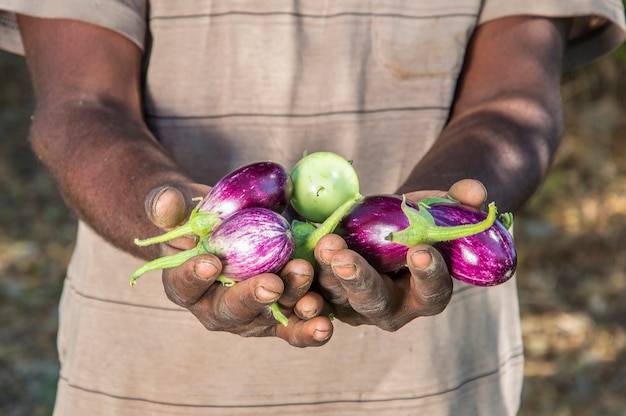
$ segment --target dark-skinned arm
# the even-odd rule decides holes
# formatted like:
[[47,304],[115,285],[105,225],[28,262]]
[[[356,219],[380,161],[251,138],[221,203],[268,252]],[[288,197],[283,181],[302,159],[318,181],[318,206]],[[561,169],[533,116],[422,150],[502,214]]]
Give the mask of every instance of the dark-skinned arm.
[[[132,243],[135,237],[154,235],[183,221],[195,203],[190,199],[207,194],[209,186],[195,183],[165,152],[143,122],[140,84],[141,50],[127,38],[110,30],[77,21],[19,16],[19,22],[36,98],[36,107],[30,135],[33,150],[54,177],[68,205],[78,216],[112,244],[132,254],[148,259],[170,254],[195,243],[192,239],[179,239],[174,246],[164,245],[140,249]],[[332,334],[332,325],[327,317],[317,316],[322,307],[322,298],[306,291],[313,278],[313,267],[304,261],[294,261],[282,270],[281,276],[265,273],[228,288],[215,281],[221,271],[221,263],[216,256],[202,255],[163,273],[164,289],[169,299],[192,312],[206,328],[248,336],[277,336],[298,347],[324,345]],[[288,328],[273,320],[267,306],[277,300],[286,311],[292,311]]]
[[535,17],[512,17],[489,22],[478,27],[471,39],[451,116],[443,132],[428,154],[417,164],[410,177],[399,191],[408,192],[423,189],[446,189],[459,179],[473,178],[482,182],[488,191],[490,201],[494,199],[500,211],[516,211],[527,201],[546,175],[562,135],[563,127],[560,88],[563,53],[568,25],[567,21]]
[[20,16],[19,21],[36,98],[36,106],[30,133],[32,148],[42,163],[53,175],[68,205],[76,215],[114,245],[145,259],[154,258],[160,254],[158,247],[139,248],[132,243],[137,236],[155,235],[159,230],[146,217],[142,201],[151,189],[165,183],[193,183],[186,173],[170,159],[148,130],[142,119],[140,84],[141,50],[129,40],[108,30],[70,20],[38,19]]

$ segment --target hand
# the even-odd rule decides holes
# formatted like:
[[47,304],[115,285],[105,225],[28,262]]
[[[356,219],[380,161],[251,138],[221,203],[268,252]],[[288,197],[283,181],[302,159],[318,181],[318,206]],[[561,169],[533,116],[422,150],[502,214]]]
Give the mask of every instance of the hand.
[[[265,273],[227,287],[216,281],[221,272],[222,266],[220,261],[215,255],[205,254],[193,258],[178,267],[163,271],[163,284],[168,298],[178,305],[186,308],[208,329],[214,331],[224,331],[248,337],[276,336],[297,347],[318,346],[325,344],[331,338],[333,328],[329,319],[321,315],[324,299],[318,294],[308,291],[314,276],[313,266],[303,260],[293,260],[282,269],[279,275]],[[210,188],[202,185],[173,185],[152,190],[146,201],[146,210],[152,222],[165,231],[183,223],[197,202],[192,201],[193,196],[205,195]],[[161,257],[195,247],[198,241],[192,236],[175,239],[161,246]],[[290,320],[286,327],[274,320],[268,305],[276,301]]]
[[[321,292],[331,306],[325,313],[333,313],[338,319],[353,325],[367,324],[374,325],[388,331],[395,331],[417,317],[434,315],[443,311],[451,299],[452,291],[452,281],[443,258],[437,250],[427,245],[419,245],[409,248],[407,255],[407,269],[392,276],[379,273],[358,254],[348,249],[343,239],[336,235],[331,234],[322,238],[315,248],[315,256],[319,266],[318,277]],[[443,197],[449,195],[465,204],[480,207],[486,200],[486,190],[480,182],[472,180],[463,180],[454,184],[447,193],[443,191],[426,191],[414,192],[406,195],[408,199],[417,200],[430,196]]]

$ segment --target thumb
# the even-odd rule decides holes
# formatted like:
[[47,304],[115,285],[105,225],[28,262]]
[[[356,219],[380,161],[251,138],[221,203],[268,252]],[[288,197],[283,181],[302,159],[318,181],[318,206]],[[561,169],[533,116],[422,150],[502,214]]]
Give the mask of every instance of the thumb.
[[463,179],[453,184],[448,191],[448,195],[466,205],[475,206],[473,207],[479,208],[487,201],[487,191],[484,185],[480,181],[473,179]]
[[192,186],[186,185],[173,185],[169,184],[155,188],[148,193],[145,202],[145,210],[148,217],[156,226],[164,230],[169,230],[183,223],[197,204],[193,199],[199,196],[201,197],[207,194],[210,187],[203,185]]

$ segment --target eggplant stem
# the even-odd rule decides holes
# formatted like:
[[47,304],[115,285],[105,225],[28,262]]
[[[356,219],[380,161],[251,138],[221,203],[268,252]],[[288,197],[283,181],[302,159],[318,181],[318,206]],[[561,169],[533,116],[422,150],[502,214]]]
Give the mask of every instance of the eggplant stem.
[[277,302],[274,302],[268,306],[271,311],[274,318],[280,323],[287,328],[288,324],[288,319],[282,312]]
[[315,266],[314,251],[316,245],[322,237],[333,232],[339,223],[347,213],[348,213],[359,203],[364,199],[364,196],[357,192],[354,196],[338,207],[329,217],[307,236],[303,243],[296,247],[292,258],[301,258],[308,261]]
[[146,263],[137,269],[130,277],[130,286],[135,286],[137,279],[146,273],[153,270],[171,268],[176,267],[182,264],[186,261],[197,255],[205,253],[204,246],[200,244],[192,249],[187,250],[174,254],[158,258]]
[[428,210],[426,205],[422,205],[420,210],[416,210],[408,207],[404,200],[401,207],[409,219],[409,226],[402,231],[391,233],[387,236],[387,240],[395,242],[409,247],[418,244],[431,244],[442,241],[448,241],[477,234],[486,230],[493,225],[496,219],[497,209],[494,202],[489,204],[487,217],[482,221],[472,224],[467,224],[448,227],[435,225],[434,220]]
[[433,242],[454,240],[454,239],[466,237],[480,233],[492,226],[496,219],[497,211],[495,204],[493,202],[488,205],[488,214],[484,221],[473,224],[468,224],[449,227],[442,227],[438,226],[428,229],[426,233],[426,239]]
[[234,279],[230,278],[223,275],[220,275],[216,280],[220,282],[223,286],[227,287],[231,287],[235,285],[238,282]]

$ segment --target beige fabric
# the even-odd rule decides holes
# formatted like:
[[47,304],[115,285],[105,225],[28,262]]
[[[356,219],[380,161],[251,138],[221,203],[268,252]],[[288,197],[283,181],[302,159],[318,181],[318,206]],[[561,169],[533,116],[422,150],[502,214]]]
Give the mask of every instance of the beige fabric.
[[[514,2],[497,2],[470,0],[438,2],[368,1],[185,1],[160,0],[149,3],[149,33],[145,45],[148,69],[145,75],[146,118],[151,128],[177,161],[195,173],[197,180],[210,184],[237,165],[260,160],[274,160],[291,168],[303,151],[331,150],[354,160],[362,182],[362,193],[394,192],[440,133],[447,117],[467,42],[477,22],[520,12]],[[523,361],[515,280],[494,288],[476,288],[456,282],[453,300],[444,313],[436,317],[419,319],[392,335],[371,327],[350,327],[337,322],[334,338],[323,348],[295,349],[276,339],[244,339],[228,334],[207,332],[191,315],[165,299],[158,272],[143,277],[135,288],[128,287],[128,277],[141,262],[111,247],[81,223],[76,249],[70,265],[60,309],[59,351],[62,365],[56,415],[241,415],[411,415],[416,414],[513,415],[519,406]],[[47,7],[59,15],[100,24],[124,34],[142,47],[144,4],[119,0],[88,2],[60,0],[45,8],[36,1],[0,0],[0,8],[48,17]],[[576,15],[600,14],[613,22],[613,47],[624,24],[616,14],[619,5],[611,0],[580,3]],[[533,2],[534,14],[569,14],[564,1]],[[20,50],[15,31],[5,24],[7,36],[0,38],[3,47]],[[127,12],[118,22],[118,10]]]
[[296,349],[277,339],[242,339],[233,335],[207,332],[189,313],[173,305],[164,297],[158,272],[146,275],[132,288],[128,286],[128,274],[142,263],[110,247],[85,226],[81,224],[76,252],[72,260],[62,300],[59,345],[62,367],[59,406],[55,415],[100,414],[90,410],[96,402],[105,409],[101,414],[138,415],[152,414],[219,415],[271,414],[276,415],[387,415],[412,415],[418,409],[426,414],[513,414],[518,403],[523,362],[520,338],[515,280],[489,290],[457,283],[453,300],[445,312],[436,318],[419,319],[397,333],[386,333],[370,327],[350,327],[337,322],[334,338],[323,348]]

